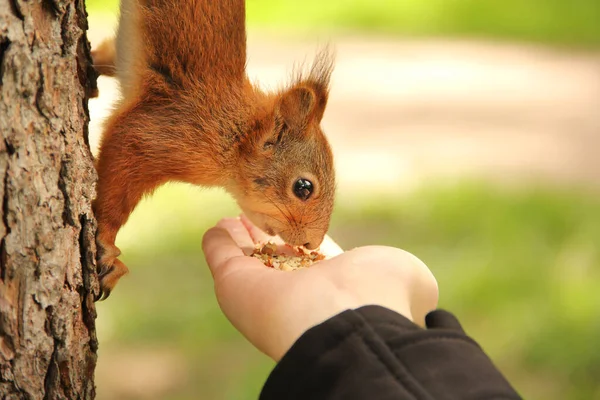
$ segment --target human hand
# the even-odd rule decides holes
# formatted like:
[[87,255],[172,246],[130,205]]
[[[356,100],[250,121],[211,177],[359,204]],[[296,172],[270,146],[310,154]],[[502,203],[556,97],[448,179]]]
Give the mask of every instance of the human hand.
[[368,305],[379,305],[398,312],[423,327],[425,315],[436,307],[438,296],[436,280],[424,263],[411,254],[396,248],[380,246],[365,246],[345,252],[327,236],[319,249],[328,258],[307,268],[290,272],[284,272],[267,267],[260,260],[249,256],[257,243],[273,242],[283,245],[281,241],[264,233],[242,215],[241,219],[225,219],[206,232],[203,241],[204,252],[215,282],[215,292],[221,309],[233,325],[257,348],[275,360],[279,360],[305,331],[346,310]]

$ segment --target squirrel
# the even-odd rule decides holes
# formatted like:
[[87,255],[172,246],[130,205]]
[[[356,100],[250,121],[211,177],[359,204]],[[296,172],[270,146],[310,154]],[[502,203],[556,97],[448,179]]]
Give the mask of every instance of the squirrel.
[[270,235],[279,235],[286,243],[315,249],[320,246],[329,227],[334,202],[335,176],[332,150],[320,126],[328,99],[333,58],[327,49],[319,53],[309,71],[297,73],[287,87],[269,94],[251,83],[246,73],[245,0],[121,0],[119,22],[116,37],[104,42],[91,54],[98,73],[118,77],[122,96],[104,127],[95,163],[98,174],[97,194],[92,206],[97,220],[98,268],[100,292],[95,300],[105,300],[128,269],[117,257],[121,254],[115,243],[117,234],[141,199],[169,180],[208,187],[221,187],[231,194],[242,210],[253,223]]

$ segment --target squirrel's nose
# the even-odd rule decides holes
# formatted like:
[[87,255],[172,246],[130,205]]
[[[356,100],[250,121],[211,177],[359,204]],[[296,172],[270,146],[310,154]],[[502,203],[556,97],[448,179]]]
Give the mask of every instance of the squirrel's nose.
[[308,242],[304,244],[304,247],[308,249],[309,250],[313,250],[317,248],[319,246],[315,246],[314,243]]

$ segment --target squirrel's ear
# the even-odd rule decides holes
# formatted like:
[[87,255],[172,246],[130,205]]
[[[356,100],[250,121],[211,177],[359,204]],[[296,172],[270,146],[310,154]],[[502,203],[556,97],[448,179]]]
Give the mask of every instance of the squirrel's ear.
[[311,121],[321,122],[327,101],[327,91],[319,85],[307,84],[301,84],[290,89],[283,93],[280,98],[278,112],[288,126],[293,127],[302,126]]
[[328,48],[324,48],[317,56],[311,68],[307,74],[301,71],[295,78],[291,88],[281,94],[279,98],[279,107],[278,112],[280,117],[291,127],[301,127],[310,122],[315,122],[320,123],[323,116],[328,99],[330,80],[334,66],[333,55]]

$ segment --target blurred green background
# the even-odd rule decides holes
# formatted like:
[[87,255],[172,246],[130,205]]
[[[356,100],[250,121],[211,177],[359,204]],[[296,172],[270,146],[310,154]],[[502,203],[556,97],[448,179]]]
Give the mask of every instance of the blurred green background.
[[[457,314],[468,333],[475,337],[526,399],[577,400],[600,399],[600,290],[600,193],[597,179],[572,183],[561,179],[539,182],[524,172],[518,185],[507,185],[494,179],[431,179],[408,191],[392,187],[370,195],[368,190],[345,190],[338,196],[330,234],[345,248],[373,244],[396,246],[416,254],[433,270],[440,287],[440,306]],[[171,183],[142,203],[116,241],[131,272],[123,279],[108,301],[98,304],[99,363],[97,373],[98,399],[199,399],[232,400],[255,399],[274,364],[251,347],[229,324],[218,308],[200,246],[203,233],[221,218],[240,212],[225,193]],[[378,36],[391,40],[407,38],[456,37],[592,49],[600,45],[600,6],[596,0],[559,1],[555,0],[505,1],[447,0],[411,1],[359,0],[299,1],[247,0],[249,29],[284,29],[302,36],[319,30],[357,37]],[[116,12],[116,1],[87,0],[90,17]],[[597,177],[600,171],[586,166],[586,174]],[[573,141],[581,126],[573,122]]]
[[[336,28],[346,31],[359,31],[364,34],[381,33],[427,36],[469,36],[524,40],[537,42],[596,47],[600,45],[600,6],[597,0],[485,0],[303,0],[247,0],[247,17],[249,27],[288,29],[307,31]],[[118,9],[118,0],[86,0],[89,12],[112,12]]]

